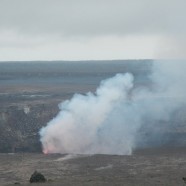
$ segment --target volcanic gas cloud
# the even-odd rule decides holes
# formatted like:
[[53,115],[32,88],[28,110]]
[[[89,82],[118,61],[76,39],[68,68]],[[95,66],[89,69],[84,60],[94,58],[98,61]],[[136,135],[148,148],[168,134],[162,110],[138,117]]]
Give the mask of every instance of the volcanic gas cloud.
[[[44,127],[40,131],[41,140],[43,147],[43,152],[48,153],[62,153],[85,154],[115,154],[130,155],[134,149],[139,147],[138,138],[138,134],[142,126],[147,126],[151,130],[155,130],[157,121],[168,121],[172,113],[177,109],[184,105],[186,101],[185,97],[186,77],[185,73],[186,67],[186,63],[183,61],[154,61],[152,68],[152,73],[150,76],[153,88],[143,87],[134,87],[134,77],[131,73],[121,74],[117,74],[113,77],[102,81],[94,94],[90,92],[85,95],[75,94],[72,99],[61,103],[59,106],[60,110],[59,114]],[[154,121],[149,123],[144,121]]]

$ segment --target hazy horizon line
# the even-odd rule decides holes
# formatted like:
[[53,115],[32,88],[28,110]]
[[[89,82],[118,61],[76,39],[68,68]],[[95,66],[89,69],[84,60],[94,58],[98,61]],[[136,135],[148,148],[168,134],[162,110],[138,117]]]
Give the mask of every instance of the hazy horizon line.
[[161,59],[145,58],[141,58],[139,59],[91,59],[75,60],[63,60],[65,59],[59,60],[0,60],[0,63],[9,62],[7,63],[11,62],[9,63],[14,62],[98,62],[100,61],[105,62],[120,61],[157,61],[155,60],[161,61],[159,60],[164,61],[169,61],[167,60],[171,61],[180,60],[178,61],[186,60],[186,59]]

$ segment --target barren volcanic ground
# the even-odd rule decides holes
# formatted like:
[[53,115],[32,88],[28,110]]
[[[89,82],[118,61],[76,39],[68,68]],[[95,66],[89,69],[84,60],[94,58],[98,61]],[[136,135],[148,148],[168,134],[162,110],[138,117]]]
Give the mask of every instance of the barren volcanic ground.
[[[93,155],[89,156],[77,155],[67,155],[53,154],[49,155],[39,154],[24,154],[0,154],[0,175],[1,185],[15,185],[15,183],[23,185],[60,186],[80,186],[85,185],[90,186],[107,185],[114,186],[112,185],[125,186],[154,186],[161,185],[172,186],[185,185],[183,179],[186,175],[186,149],[182,148],[166,149],[167,148],[160,149],[148,149],[137,151],[132,156],[104,155]],[[40,171],[49,180],[43,184],[30,184],[29,181],[30,176],[35,170]]]
[[26,185],[30,185],[29,180],[32,173],[36,170],[40,172],[49,180],[43,184],[34,184],[32,185],[55,186],[80,186],[84,185],[93,186],[105,185],[109,186],[141,186],[157,186],[161,185],[172,186],[185,185],[183,177],[186,177],[186,129],[185,125],[186,121],[186,107],[179,110],[172,116],[171,122],[163,123],[158,123],[158,126],[165,126],[159,130],[162,132],[161,138],[157,138],[157,131],[147,129],[142,127],[138,144],[143,149],[135,151],[132,156],[104,155],[92,155],[88,156],[78,155],[69,155],[53,154],[45,155],[41,153],[41,146],[38,133],[41,128],[57,114],[59,110],[57,105],[62,101],[66,99],[70,99],[74,93],[85,93],[89,91],[95,91],[100,81],[106,78],[111,77],[117,73],[131,72],[135,77],[134,86],[146,86],[151,87],[151,83],[147,77],[151,72],[151,64],[147,61],[128,61],[114,61],[107,63],[77,63],[24,63],[1,63],[0,66],[0,185],[13,185],[17,184]]

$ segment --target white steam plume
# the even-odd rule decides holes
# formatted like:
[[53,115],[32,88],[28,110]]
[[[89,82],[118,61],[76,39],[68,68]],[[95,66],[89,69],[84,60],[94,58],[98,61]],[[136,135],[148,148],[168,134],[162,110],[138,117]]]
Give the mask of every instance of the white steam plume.
[[185,73],[186,67],[185,62],[173,62],[160,61],[154,62],[153,71],[151,75],[154,86],[152,89],[148,88],[134,88],[133,75],[129,73],[123,74],[119,74],[109,79],[102,81],[95,94],[91,93],[87,93],[86,95],[75,94],[72,99],[64,102],[59,105],[60,111],[56,118],[50,121],[47,126],[41,129],[40,134],[44,153],[62,153],[85,154],[131,154],[133,150],[139,145],[137,137],[140,129],[143,125],[151,130],[156,129],[156,122],[160,121],[169,121],[172,112],[179,108],[185,101],[185,82],[183,81],[186,77]]

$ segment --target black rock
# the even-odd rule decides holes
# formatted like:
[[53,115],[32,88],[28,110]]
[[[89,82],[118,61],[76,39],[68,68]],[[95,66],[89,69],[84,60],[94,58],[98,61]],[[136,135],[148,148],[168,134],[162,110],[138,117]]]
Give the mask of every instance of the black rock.
[[44,182],[46,182],[46,178],[44,177],[45,176],[40,173],[36,171],[31,175],[30,179],[30,183]]
[[186,177],[181,178],[183,179],[184,183],[186,183]]

